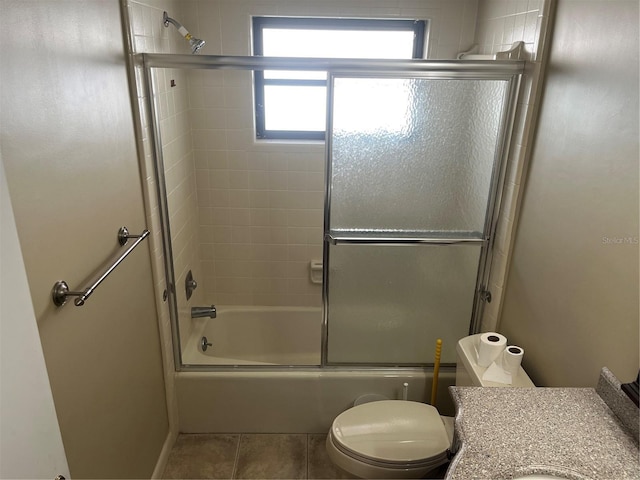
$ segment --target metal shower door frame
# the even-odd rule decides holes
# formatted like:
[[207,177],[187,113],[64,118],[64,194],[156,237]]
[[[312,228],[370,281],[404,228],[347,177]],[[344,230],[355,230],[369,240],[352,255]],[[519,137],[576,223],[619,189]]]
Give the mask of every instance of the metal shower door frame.
[[[411,60],[339,59],[198,55],[157,54],[144,53],[134,55],[134,65],[143,70],[145,95],[149,127],[153,133],[150,144],[157,184],[156,190],[162,230],[161,234],[164,252],[164,262],[172,336],[173,352],[176,371],[187,370],[255,370],[280,368],[292,370],[292,366],[246,367],[230,366],[217,367],[205,366],[186,366],[182,364],[174,272],[168,209],[164,176],[161,134],[154,97],[155,89],[152,72],[153,68],[260,70],[311,70],[328,72],[327,119],[328,133],[331,125],[333,92],[332,83],[336,76],[404,76],[427,78],[456,79],[484,79],[505,80],[509,82],[506,106],[501,124],[501,131],[492,178],[491,193],[486,220],[484,244],[480,258],[477,285],[486,285],[504,181],[504,177],[521,76],[524,72],[525,62],[512,60],[479,61],[475,60]],[[326,311],[328,275],[324,267],[322,340],[321,349],[321,365],[315,368],[330,367],[327,363],[327,315]],[[469,333],[477,331],[483,303],[477,288]],[[330,194],[327,180],[325,200],[325,230],[327,226]],[[330,158],[330,139],[328,135],[325,144],[325,158]],[[384,364],[366,364],[365,368],[388,367]],[[325,242],[323,257],[326,266],[328,250]],[[302,366],[294,368],[309,369],[314,367]]]
[[[470,64],[468,69],[444,70],[434,70],[372,73],[359,71],[330,73],[328,85],[327,106],[327,133],[325,141],[325,161],[326,169],[324,217],[323,262],[323,315],[321,364],[335,366],[370,366],[375,364],[330,362],[328,358],[329,342],[329,287],[330,281],[329,268],[330,260],[329,245],[375,245],[379,246],[404,245],[436,245],[440,246],[463,245],[477,245],[481,247],[475,290],[469,329],[469,334],[478,333],[485,303],[491,301],[488,286],[491,261],[504,185],[507,161],[510,147],[521,77],[521,73],[511,73],[500,71],[477,70]],[[331,233],[332,161],[332,146],[334,91],[335,80],[341,78],[427,79],[440,80],[495,80],[507,82],[498,137],[496,144],[482,238],[465,237],[461,236],[448,238],[421,236],[388,237],[336,236]],[[397,364],[376,363],[378,367],[397,367]],[[402,364],[402,366],[428,366],[432,364]],[[454,364],[442,364],[450,367]],[[468,62],[460,62],[464,66]]]

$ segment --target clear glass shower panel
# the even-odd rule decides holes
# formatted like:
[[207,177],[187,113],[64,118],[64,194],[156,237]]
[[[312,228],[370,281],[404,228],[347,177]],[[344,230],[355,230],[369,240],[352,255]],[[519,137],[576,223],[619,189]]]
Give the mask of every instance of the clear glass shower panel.
[[[265,150],[255,143],[253,92],[253,71],[225,69],[178,69],[152,68],[156,158],[162,202],[163,228],[168,257],[168,291],[174,325],[174,344],[179,354],[178,362],[189,366],[319,365],[321,360],[322,312],[322,271],[312,278],[309,271],[311,262],[321,263],[323,252],[324,177],[325,157],[322,146],[305,144],[293,145],[271,144]],[[217,307],[217,316],[192,318],[192,307]],[[185,287],[189,272],[198,285],[188,298]],[[318,103],[326,108],[326,87]]]
[[416,364],[433,363],[436,338],[443,339],[442,362],[455,363],[455,342],[468,334],[481,247],[465,245],[443,247],[422,245],[410,246],[338,245],[329,247],[330,263],[328,289],[329,302],[328,345],[327,359],[329,363]]
[[338,78],[334,79],[331,148],[331,175],[330,234],[337,236],[345,233],[412,232],[418,236],[437,236],[436,232],[457,232],[463,236],[481,237],[484,230],[491,184],[508,88],[507,80],[415,78]]

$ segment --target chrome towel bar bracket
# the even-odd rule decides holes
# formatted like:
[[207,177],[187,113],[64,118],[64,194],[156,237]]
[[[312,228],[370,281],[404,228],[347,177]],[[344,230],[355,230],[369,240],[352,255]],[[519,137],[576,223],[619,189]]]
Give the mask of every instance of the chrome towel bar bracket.
[[144,239],[149,234],[149,230],[144,230],[141,235],[131,235],[126,227],[124,226],[119,229],[118,234],[118,242],[122,247],[127,243],[128,239],[139,238]]
[[116,260],[100,275],[96,279],[90,286],[81,291],[71,291],[68,285],[64,280],[58,281],[54,284],[52,291],[52,299],[54,304],[59,307],[65,304],[68,296],[72,296],[79,297],[74,300],[75,306],[82,306],[93,292],[100,284],[143,240],[149,236],[150,232],[146,229],[139,235],[131,235],[126,227],[121,227],[118,232],[118,243],[123,247],[131,237],[137,239],[124,253],[120,254]]

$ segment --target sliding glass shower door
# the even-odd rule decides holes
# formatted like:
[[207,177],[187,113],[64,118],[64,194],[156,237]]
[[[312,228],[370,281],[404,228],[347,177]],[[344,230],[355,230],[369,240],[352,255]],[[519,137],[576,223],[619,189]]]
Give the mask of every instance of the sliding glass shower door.
[[328,144],[327,206],[325,224],[325,335],[327,364],[383,364],[406,365],[432,363],[436,338],[443,338],[443,362],[455,362],[455,345],[458,339],[468,334],[478,299],[492,226],[492,217],[514,88],[513,79],[466,74],[453,76],[441,73],[432,76],[342,74],[332,76]]

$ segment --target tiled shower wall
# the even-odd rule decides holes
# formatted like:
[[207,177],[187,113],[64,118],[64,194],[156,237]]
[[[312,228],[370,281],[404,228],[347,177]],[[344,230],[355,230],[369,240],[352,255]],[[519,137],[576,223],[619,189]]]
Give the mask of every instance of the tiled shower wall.
[[[254,141],[251,76],[248,72],[177,70],[166,69],[155,74],[167,183],[181,339],[184,346],[191,329],[189,307],[199,303],[285,305],[319,305],[320,286],[309,281],[308,261],[321,259],[324,147],[323,143],[259,142]],[[195,35],[208,41],[202,54],[250,55],[250,15],[307,15],[392,18],[425,18],[430,20],[429,58],[451,58],[472,44],[478,0],[404,0],[393,2],[377,0],[332,1],[242,0],[122,0],[128,12],[133,53],[189,53],[188,45],[173,27],[165,28],[162,23],[163,10],[182,23]],[[146,162],[143,166],[150,227],[153,234],[154,264],[158,293],[165,289],[163,256],[148,126],[141,69],[136,67],[137,93],[142,126],[141,141]],[[159,300],[160,320],[165,352],[171,352],[171,335],[166,305]],[[184,278],[190,268],[200,284],[190,302],[186,301],[183,290]],[[173,371],[171,355],[166,355],[167,371]]]
[[324,181],[324,146],[320,143],[275,143],[254,141],[251,72],[213,71],[194,71],[190,79],[192,132],[195,157],[200,228],[200,251],[207,297],[220,304],[319,306],[321,301],[321,286],[310,282],[308,266],[311,260],[322,260],[322,240]]
[[[190,113],[199,211],[200,256],[204,275],[200,280],[206,302],[223,304],[319,306],[321,302],[321,285],[310,282],[309,263],[322,258],[324,144],[319,142],[296,142],[256,141],[253,125],[253,90],[251,72],[209,71],[190,71],[189,76]],[[265,1],[186,0],[180,3],[183,22],[194,35],[207,41],[202,54],[251,55],[251,15],[290,15],[430,19],[429,58],[454,58],[457,53],[470,47],[473,40],[477,0],[402,0],[394,2],[373,0],[333,1],[320,2],[279,0]]]
[[497,228],[488,289],[492,292],[492,302],[485,306],[481,327],[482,331],[495,330],[499,325],[499,319],[513,235],[515,230],[521,187],[525,177],[527,162],[531,152],[532,138],[540,93],[541,78],[543,74],[543,58],[544,48],[548,41],[549,16],[555,0],[479,0],[475,42],[480,46],[480,53],[495,53],[510,48],[513,42],[524,40],[526,65],[516,112],[514,130],[505,178],[505,187],[502,199],[500,219]]
[[[187,268],[192,268],[200,285],[195,302],[228,304],[297,305],[318,305],[321,289],[308,281],[308,261],[321,258],[323,145],[319,143],[258,142],[254,140],[251,77],[248,72],[194,71],[167,71],[159,83],[163,118],[163,137],[172,138],[172,129],[184,124],[184,85],[188,86],[188,121],[191,128],[191,145],[182,134],[181,147],[165,152],[165,162],[178,167],[168,176],[179,189],[170,201],[177,285],[182,285]],[[525,40],[528,59],[516,120],[516,131],[507,172],[507,190],[502,204],[505,220],[499,226],[490,287],[496,300],[486,307],[483,328],[496,328],[515,212],[533,116],[532,102],[538,90],[537,81],[540,74],[540,56],[550,1],[536,0],[405,0],[394,2],[374,0],[331,1],[241,0],[128,0],[137,52],[188,53],[188,46],[173,28],[164,28],[160,22],[163,9],[183,23],[194,35],[206,39],[203,54],[246,55],[250,54],[250,15],[301,15],[430,18],[429,58],[451,58],[477,41],[481,53],[493,53],[507,48],[516,40]],[[190,330],[189,315],[180,315],[183,342]],[[186,186],[195,182],[197,189],[195,197],[186,193]],[[167,87],[171,79],[176,80],[177,87]],[[154,181],[150,172],[148,182],[152,187]],[[181,302],[183,311],[187,311],[186,301]],[[199,213],[194,217],[194,202]]]
[[[192,187],[195,183],[192,148],[189,128],[187,82],[182,71],[159,71],[155,76],[157,101],[161,123],[164,160],[167,167],[166,175],[169,207],[172,226],[175,269],[178,282],[184,284],[184,275],[187,268],[200,269],[197,253],[197,224],[195,220],[196,202]],[[150,242],[161,338],[170,425],[170,435],[162,455],[168,455],[167,445],[171,447],[177,433],[177,413],[174,384],[175,371],[170,320],[168,308],[162,297],[162,293],[167,287],[164,268],[164,258],[158,201],[156,195],[156,186],[149,120],[149,113],[146,108],[145,83],[141,66],[133,62],[136,81],[136,108],[139,117],[138,138],[144,160],[141,166],[147,216],[147,225],[151,233]],[[129,25],[132,53],[186,53],[184,42],[179,35],[170,35],[170,29],[164,27],[162,21],[163,11],[178,12],[179,2],[175,0],[123,0]],[[177,295],[179,305],[181,326],[186,340],[190,331],[189,315],[183,313],[188,309],[184,295]],[[175,78],[177,87],[171,88],[167,82]]]
[[485,54],[508,50],[515,41],[524,41],[526,45],[526,50],[531,54],[537,51],[539,35],[542,27],[542,6],[545,0],[478,0],[478,12],[476,28],[476,42],[479,47],[479,53]]

